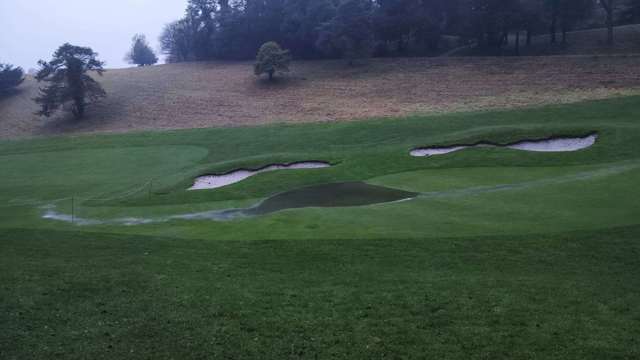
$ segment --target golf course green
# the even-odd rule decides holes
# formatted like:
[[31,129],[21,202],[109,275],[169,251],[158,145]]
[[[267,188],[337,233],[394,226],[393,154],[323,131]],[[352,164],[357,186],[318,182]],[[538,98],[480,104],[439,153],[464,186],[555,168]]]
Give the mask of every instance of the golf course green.
[[[590,102],[528,109],[356,121],[55,137],[0,141],[0,359],[53,358],[76,359],[333,359],[640,359],[640,96]],[[497,147],[470,149],[432,157],[412,157],[408,152],[418,147],[486,142],[502,144],[561,136],[582,136],[598,133],[594,146],[574,152],[529,152]],[[188,191],[197,176],[303,161],[324,161],[332,166],[323,168],[269,171],[219,189]],[[262,204],[271,210],[225,220],[188,215],[251,208]],[[308,200],[303,190],[327,189],[342,183],[334,200],[328,191]],[[302,195],[311,207],[274,203],[280,199],[297,202]],[[367,202],[370,190],[377,197]]]

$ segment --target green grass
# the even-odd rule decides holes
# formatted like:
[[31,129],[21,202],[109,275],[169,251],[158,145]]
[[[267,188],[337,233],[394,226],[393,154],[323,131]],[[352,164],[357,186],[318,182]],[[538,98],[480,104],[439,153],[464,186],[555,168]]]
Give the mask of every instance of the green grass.
[[[0,142],[0,359],[98,358],[369,359],[375,358],[492,359],[623,359],[640,357],[640,109],[640,96],[536,109],[338,123],[272,126],[49,138]],[[265,216],[226,222],[180,220],[136,226],[110,225],[81,226],[43,219],[41,205],[56,204],[59,211],[70,213],[72,196],[77,217],[105,220],[124,217],[154,217],[250,205],[273,194],[308,185],[345,181],[361,181],[425,194],[413,201],[359,207],[294,209]],[[597,130],[601,137],[593,148],[572,153],[529,153],[499,148],[474,149],[432,158],[408,157],[411,147],[487,141],[504,142],[555,135],[581,135]],[[279,171],[261,174],[229,187],[211,191],[185,192],[196,175],[280,162],[326,160],[335,166],[327,169]]]

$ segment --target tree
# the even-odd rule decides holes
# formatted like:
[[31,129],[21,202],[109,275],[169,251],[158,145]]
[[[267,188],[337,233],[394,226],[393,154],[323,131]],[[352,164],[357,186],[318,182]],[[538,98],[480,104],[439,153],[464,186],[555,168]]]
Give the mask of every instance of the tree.
[[373,46],[373,37],[372,14],[371,2],[367,0],[344,0],[337,8],[336,14],[332,19],[321,26],[320,34],[316,45],[326,53],[336,52],[348,60],[349,65],[352,65],[356,59],[370,57]]
[[567,40],[567,32],[573,29],[576,23],[590,15],[593,8],[593,0],[547,0],[547,6],[549,11],[550,23],[550,42],[553,44],[557,42],[557,26],[560,25],[562,33],[562,44],[566,44]]
[[607,37],[607,45],[613,45],[614,41],[614,30],[613,28],[614,24],[614,20],[615,0],[598,0],[602,7],[605,11],[606,15],[606,25],[608,30]]
[[268,74],[270,82],[273,78],[273,75],[277,72],[288,72],[290,68],[288,68],[291,58],[288,50],[284,50],[275,42],[268,42],[263,44],[259,50],[254,68],[255,75]]
[[622,9],[621,17],[620,21],[625,24],[634,24],[640,22],[640,0],[627,0]]
[[212,40],[216,29],[214,15],[218,7],[218,0],[189,0],[187,5],[186,16],[189,23],[193,26],[192,37],[193,53],[198,60],[203,60],[210,59],[213,54]]
[[593,0],[561,0],[560,13],[562,37],[562,43],[567,44],[567,32],[573,29],[578,22],[588,17],[592,12],[594,3]]
[[286,0],[285,9],[286,9],[281,27],[284,38],[283,44],[295,54],[297,58],[318,58],[321,54],[315,45],[318,39],[318,28],[324,23],[332,19],[335,15],[336,8],[331,0]]
[[0,94],[4,93],[9,91],[20,85],[24,80],[24,70],[20,67],[15,67],[9,64],[0,64]]
[[145,35],[141,34],[136,34],[132,39],[132,46],[130,52],[126,55],[125,60],[132,64],[136,64],[139,66],[143,66],[152,65],[157,63],[158,59],[155,53],[148,44]]
[[526,32],[526,45],[529,46],[532,44],[533,33],[539,30],[544,26],[543,14],[544,16],[544,2],[537,0],[522,0],[521,3],[522,18],[524,29]]
[[434,52],[438,48],[441,38],[441,24],[447,24],[449,20],[448,11],[440,0],[425,1],[417,0],[377,0],[373,13],[373,23],[377,42],[377,50],[380,51],[381,44],[385,53],[390,50],[400,55],[409,55],[410,50],[414,48],[419,50],[415,53],[422,55]]
[[[187,11],[182,19],[167,26],[161,38],[162,48],[168,62],[217,59],[230,60],[246,60],[254,57],[256,48],[268,41],[275,41],[291,51],[294,58],[345,57],[351,65],[356,59],[370,56],[401,55],[405,56],[437,54],[446,34],[450,45],[454,39],[461,45],[474,42],[483,53],[502,54],[514,34],[519,46],[521,32],[526,30],[526,44],[531,45],[534,34],[550,31],[552,42],[556,42],[558,32],[562,31],[563,37],[590,14],[589,10],[599,1],[604,6],[615,1],[620,2],[619,9],[625,20],[634,18],[638,12],[638,6],[633,6],[638,0],[188,0]],[[607,21],[613,25],[613,11]],[[623,2],[631,4],[623,7]]]
[[52,61],[46,62],[41,59],[38,63],[41,67],[36,75],[37,81],[49,84],[40,90],[39,96],[34,99],[41,107],[38,115],[49,117],[62,106],[71,103],[71,111],[76,119],[81,119],[84,115],[88,99],[93,102],[107,95],[99,83],[88,74],[91,70],[101,76],[105,70],[103,68],[104,63],[96,58],[98,54],[88,47],[80,47],[66,43],[54,52]]
[[519,1],[515,0],[471,0],[469,13],[468,15],[471,28],[469,32],[475,36],[479,45],[494,52],[500,51],[503,46],[507,44],[509,31],[518,24],[518,21],[514,21],[518,16],[521,10]]
[[550,43],[554,45],[557,41],[557,28],[558,20],[560,12],[560,0],[548,0],[546,1],[549,11],[549,20],[550,18],[549,27]]
[[160,40],[161,48],[162,53],[166,55],[166,62],[171,63],[189,61],[195,59],[193,52],[194,35],[193,34],[193,26],[187,18],[167,24],[164,28],[159,40]]

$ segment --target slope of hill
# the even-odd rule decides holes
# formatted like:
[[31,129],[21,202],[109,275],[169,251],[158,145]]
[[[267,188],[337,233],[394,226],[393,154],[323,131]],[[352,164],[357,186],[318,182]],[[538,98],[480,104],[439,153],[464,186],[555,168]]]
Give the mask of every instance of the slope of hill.
[[74,121],[62,115],[50,120],[33,115],[37,108],[31,99],[37,94],[38,84],[32,79],[28,79],[17,94],[0,100],[0,137],[7,138],[62,133],[106,131],[122,132],[139,129],[162,129],[244,125],[277,122],[328,121],[427,113],[512,107],[580,101],[636,92],[640,87],[640,57],[636,56],[590,57],[447,58],[377,59],[366,66],[348,67],[341,61],[322,61],[296,62],[290,74],[273,84],[258,80],[251,74],[251,63],[188,63],[107,71],[101,80],[109,96],[100,103],[89,107],[86,120]]
[[[640,54],[640,24],[616,26],[614,31],[615,41],[614,46],[610,46],[606,43],[607,33],[607,28],[599,28],[567,32],[566,44],[562,44],[562,33],[557,32],[557,44],[550,44],[550,35],[545,34],[532,37],[531,46],[526,46],[525,34],[521,32],[520,45],[520,55],[525,56],[570,55],[600,55],[623,54]],[[471,46],[466,46],[446,52],[443,56],[474,56],[483,54],[487,51]],[[515,35],[510,35],[509,40],[509,45],[501,50],[503,55],[515,55]]]
[[[602,28],[577,31],[567,33],[567,45],[561,44],[562,34],[558,32],[557,37],[558,44],[550,45],[550,35],[542,35],[534,37],[532,42],[532,46],[520,52],[524,55],[544,55],[567,54],[617,54],[640,53],[640,24],[617,26],[614,31],[615,41],[614,45],[611,47],[606,44],[607,28]],[[515,44],[512,40],[511,45]]]

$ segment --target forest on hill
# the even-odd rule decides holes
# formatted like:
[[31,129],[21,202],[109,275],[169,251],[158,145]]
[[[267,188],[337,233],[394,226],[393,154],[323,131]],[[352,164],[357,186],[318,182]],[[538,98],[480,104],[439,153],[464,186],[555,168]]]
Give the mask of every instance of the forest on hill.
[[291,51],[294,57],[304,59],[329,58],[343,58],[355,59],[373,56],[426,56],[438,54],[457,46],[474,45],[486,54],[499,54],[503,48],[530,44],[535,35],[549,34],[550,43],[562,43],[566,41],[566,35],[570,30],[607,26],[606,42],[614,43],[614,25],[640,22],[640,0],[353,0],[189,0],[184,17],[166,26],[161,37],[161,46],[169,62],[201,60],[240,60],[253,58],[260,45],[268,41],[275,41]]

